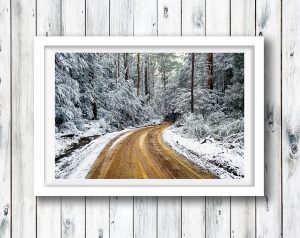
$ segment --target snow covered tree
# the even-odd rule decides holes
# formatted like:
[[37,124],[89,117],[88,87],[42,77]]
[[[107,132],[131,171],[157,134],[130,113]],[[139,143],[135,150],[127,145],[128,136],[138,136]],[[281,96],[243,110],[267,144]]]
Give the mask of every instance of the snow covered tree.
[[139,97],[140,91],[140,78],[141,80],[140,71],[140,53],[137,53],[137,94]]
[[191,113],[195,112],[194,111],[194,75],[195,59],[195,53],[192,53],[192,63],[191,61],[192,66],[191,79]]
[[207,86],[208,84],[208,89],[213,90],[214,86],[213,73],[213,53],[208,53],[207,57],[208,71],[208,81]]

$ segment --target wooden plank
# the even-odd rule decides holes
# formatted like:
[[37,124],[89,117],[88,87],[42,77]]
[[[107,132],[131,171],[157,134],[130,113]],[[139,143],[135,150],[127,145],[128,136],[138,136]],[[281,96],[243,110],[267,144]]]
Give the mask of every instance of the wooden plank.
[[60,238],[61,236],[61,197],[39,197],[37,200],[37,222],[36,226],[37,232],[37,237],[40,238],[44,238],[48,237],[55,238]]
[[[95,237],[104,238],[109,237],[109,197],[86,197],[86,237]],[[86,36],[109,36],[109,0],[100,1],[96,0],[87,0],[86,5]]]
[[156,238],[157,236],[157,197],[136,197],[134,200],[134,237],[152,238]]
[[299,23],[300,15],[300,8],[299,1],[295,0],[282,1],[282,106],[282,163],[282,198],[283,212],[282,216],[283,222],[282,233],[283,231],[283,237],[299,237],[300,231],[300,216],[298,213],[300,207],[300,203],[299,199],[300,195],[299,182],[300,177],[299,158],[299,149],[300,127],[299,121],[300,111],[300,103],[299,99],[300,85],[300,69],[299,65],[300,55],[300,45],[299,47],[300,29]]
[[212,238],[213,237],[230,237],[230,199],[227,197],[208,197],[206,200],[206,237]]
[[230,35],[230,0],[208,0],[210,1],[206,1],[206,35],[209,36],[226,36]]
[[256,27],[255,24],[255,1],[249,0],[242,0],[244,1],[236,0],[231,0],[231,35],[236,36],[254,36]]
[[109,197],[87,197],[86,200],[86,237],[95,237],[104,238],[109,237]]
[[181,236],[181,198],[179,197],[159,197],[158,200],[158,222],[157,220],[158,226],[158,238],[180,238]]
[[205,19],[205,0],[184,0],[186,1],[182,1],[182,35],[185,36],[201,36],[205,35],[205,24],[206,26]]
[[110,238],[132,238],[133,236],[133,198],[131,197],[111,197],[110,200]]
[[181,0],[158,0],[158,35],[161,36],[168,36],[181,35]]
[[[85,197],[62,197],[62,216],[61,223],[62,237],[66,237],[79,238],[85,237]],[[71,1],[73,0],[62,0],[62,34],[69,36],[81,36],[85,35],[85,0]]]
[[277,0],[273,1],[269,0],[257,0],[256,5],[256,9],[257,35],[263,35],[265,40],[265,86],[265,159],[265,196],[256,199],[256,229],[257,237],[281,237],[281,185],[281,125],[281,1]]
[[66,238],[81,238],[85,237],[85,207],[84,198],[80,197],[72,197],[64,198],[63,196],[62,201],[62,205],[61,232],[62,232],[61,237]]
[[[182,197],[182,237],[184,238],[205,237],[205,197]],[[187,0],[182,2],[182,36],[205,36],[205,0]]]
[[79,0],[75,1],[69,0],[61,0],[62,2],[62,10],[61,8],[62,14],[62,35],[67,36],[80,36],[85,35],[85,0]]
[[12,80],[12,172],[12,237],[30,237],[34,238],[36,235],[36,199],[33,192],[33,125],[33,37],[35,34],[35,24],[36,12],[34,0],[23,1],[17,0],[12,0],[11,3],[11,21],[12,60],[11,68]]
[[[255,237],[255,198],[251,197],[231,197],[231,238],[238,237]],[[231,0],[231,35],[236,36],[255,36],[255,1],[249,0],[242,1],[236,0]]]
[[205,218],[206,220],[205,211],[206,213],[205,204],[205,198],[203,197],[183,197],[182,200],[182,238],[190,238],[205,237]]
[[[158,197],[157,218],[157,238],[174,238],[181,237],[181,197]],[[181,0],[158,0],[158,36],[169,35],[181,35]]]
[[110,35],[113,36],[132,36],[133,34],[133,0],[110,0]]
[[[153,238],[157,238],[157,197],[134,197],[134,237]],[[134,36],[157,36],[157,1],[139,0],[134,0]]]
[[231,201],[231,236],[232,238],[241,237],[249,237],[247,238],[255,237],[255,199],[252,197],[233,197]]
[[61,7],[61,1],[59,0],[37,0],[37,20],[36,24],[37,28],[37,36],[58,36],[62,34],[62,30]]
[[11,236],[11,193],[10,189],[11,183],[11,111],[11,88],[10,61],[11,57],[10,50],[11,45],[10,38],[10,1],[0,0],[0,20],[1,24],[0,33],[0,192],[0,237],[7,238]]
[[[133,202],[133,197],[110,197],[110,238],[132,238],[133,236],[134,222],[133,217],[134,211]],[[133,0],[110,0],[110,35],[115,36],[128,36],[133,35]]]
[[86,35],[89,36],[108,36],[109,34],[109,0],[86,0]]
[[[226,197],[208,197],[206,200],[206,237],[212,238],[213,237],[230,237],[230,198]],[[211,0],[206,2],[206,35],[211,36],[221,36],[230,35],[230,0]]]
[[[37,232],[37,236],[42,238],[47,237],[61,237],[61,197],[37,197],[37,222],[36,226]],[[61,15],[60,0],[51,0],[43,1],[39,0],[37,3],[37,20],[36,24],[37,28],[37,36],[57,36],[61,34]]]
[[137,36],[156,36],[157,34],[157,1],[141,0],[134,0],[134,35]]

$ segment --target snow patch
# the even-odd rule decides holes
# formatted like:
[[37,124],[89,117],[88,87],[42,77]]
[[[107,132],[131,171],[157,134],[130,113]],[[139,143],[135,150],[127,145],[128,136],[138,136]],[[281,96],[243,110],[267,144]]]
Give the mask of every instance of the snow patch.
[[235,178],[233,179],[244,178],[244,153],[243,149],[239,148],[232,148],[224,143],[218,142],[211,138],[207,138],[201,141],[194,139],[182,137],[174,126],[172,126],[164,131],[163,136],[164,141],[168,144],[178,153],[184,156],[189,160],[203,169],[215,175],[219,178],[224,179]]
[[124,140],[124,137],[128,136],[132,129],[127,129],[117,132],[109,133],[96,139],[92,141],[88,144],[81,148],[73,151],[71,155],[61,158],[55,165],[55,175],[56,179],[84,179],[88,173],[94,163],[103,149],[112,139],[124,133],[127,133],[121,136]]

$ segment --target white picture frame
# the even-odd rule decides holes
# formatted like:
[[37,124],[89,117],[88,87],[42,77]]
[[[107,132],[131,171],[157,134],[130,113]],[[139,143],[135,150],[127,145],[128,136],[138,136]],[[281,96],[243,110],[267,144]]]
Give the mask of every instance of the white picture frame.
[[[264,82],[264,44],[263,37],[36,37],[34,41],[34,192],[35,196],[264,196]],[[207,179],[166,179],[162,180],[156,179],[141,180],[137,179],[91,179],[54,179],[54,154],[55,126],[54,122],[55,114],[54,87],[55,83],[54,78],[54,52],[133,52],[139,50],[145,52],[172,52],[176,51],[187,52],[244,52],[245,58],[245,158],[248,162],[246,167],[247,173],[244,179],[219,179],[215,180]]]

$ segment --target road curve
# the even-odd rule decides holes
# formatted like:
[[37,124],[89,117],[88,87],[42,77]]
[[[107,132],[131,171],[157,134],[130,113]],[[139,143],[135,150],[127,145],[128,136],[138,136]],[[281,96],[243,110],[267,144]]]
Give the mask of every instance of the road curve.
[[209,179],[214,178],[214,176],[197,168],[183,157],[170,148],[162,139],[162,132],[171,125],[168,123],[164,123],[160,125],[136,129],[136,130],[122,134],[109,142],[100,154],[88,174],[86,178],[91,179],[173,179]]

